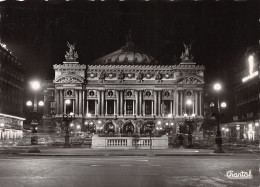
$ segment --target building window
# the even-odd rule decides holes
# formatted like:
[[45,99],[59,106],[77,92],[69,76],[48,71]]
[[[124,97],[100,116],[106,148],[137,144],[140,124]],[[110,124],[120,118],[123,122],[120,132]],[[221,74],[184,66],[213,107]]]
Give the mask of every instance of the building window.
[[114,114],[114,100],[107,100],[107,114],[109,115]]
[[71,114],[69,113],[74,112],[73,109],[73,104],[74,104],[73,100],[66,100],[65,103],[65,113],[67,114]]
[[127,100],[126,103],[126,114],[129,115],[133,114],[133,100]]
[[150,100],[146,100],[145,103],[145,115],[151,115],[152,113],[152,101]]
[[[88,103],[88,114],[92,114],[91,115],[95,114],[95,100],[89,100]],[[93,92],[93,91],[92,90],[92,92]]]
[[162,109],[162,113],[165,115],[167,115],[171,113],[171,108],[170,110],[171,102],[172,101],[166,100],[163,101]]

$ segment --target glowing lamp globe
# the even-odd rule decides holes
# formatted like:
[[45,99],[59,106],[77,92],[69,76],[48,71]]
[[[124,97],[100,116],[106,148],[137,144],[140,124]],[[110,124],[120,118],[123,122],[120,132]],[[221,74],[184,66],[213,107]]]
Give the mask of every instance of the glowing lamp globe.
[[222,108],[226,108],[227,105],[226,102],[222,102],[221,105]]
[[33,81],[29,84],[31,84],[32,89],[36,91],[40,89],[40,82],[38,81]]
[[71,102],[68,98],[66,101],[65,99],[65,104],[70,104]]
[[221,88],[221,84],[217,83],[214,85],[214,90],[219,91],[220,91],[222,87]]
[[186,102],[187,105],[191,105],[192,103],[192,102],[189,98]]
[[26,106],[32,106],[32,101],[27,101],[26,104]]
[[39,103],[39,106],[44,106],[44,102],[43,101],[39,101],[38,105]]

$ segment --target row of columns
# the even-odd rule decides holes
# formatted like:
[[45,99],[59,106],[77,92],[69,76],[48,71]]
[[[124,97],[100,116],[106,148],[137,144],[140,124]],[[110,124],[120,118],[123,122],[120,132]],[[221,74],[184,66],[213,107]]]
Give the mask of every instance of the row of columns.
[[12,139],[16,140],[14,139],[19,139],[23,137],[23,131],[21,130],[5,129],[6,130],[0,129],[0,140],[2,140],[6,139],[4,140]]
[[[170,103],[170,111],[173,115],[178,116],[182,116],[187,112],[187,107],[185,102],[188,97],[193,101],[192,104],[192,110],[191,112],[196,114],[200,116],[203,114],[202,103],[202,91],[195,91],[194,95],[191,97],[184,96],[185,90],[175,90],[173,99]],[[144,101],[143,97],[144,91],[142,90],[135,90],[135,97],[133,100],[133,114],[139,116],[145,114]],[[75,90],[75,98],[73,101],[73,105],[74,109],[73,110],[75,114],[81,114],[81,115],[85,113],[85,106],[83,101],[86,99],[84,90]],[[116,90],[116,98],[114,104],[114,113],[120,116],[125,115],[126,110],[125,105],[124,90]],[[97,99],[95,102],[96,111],[96,115],[106,115],[107,102],[105,96],[105,90],[97,90]],[[158,116],[162,115],[162,90],[154,90],[154,97],[152,103],[152,115]],[[55,90],[56,110],[56,114],[64,114],[66,107],[64,96],[64,90]],[[86,111],[88,114],[88,103],[87,101]]]
[[[75,97],[72,99],[73,111],[75,114],[80,115],[84,114],[84,108],[85,106],[83,101],[85,100],[85,91],[83,90],[75,90]],[[55,93],[56,109],[56,114],[62,114],[66,112],[66,105],[64,95],[64,90],[61,90],[57,89],[56,91],[55,89]]]

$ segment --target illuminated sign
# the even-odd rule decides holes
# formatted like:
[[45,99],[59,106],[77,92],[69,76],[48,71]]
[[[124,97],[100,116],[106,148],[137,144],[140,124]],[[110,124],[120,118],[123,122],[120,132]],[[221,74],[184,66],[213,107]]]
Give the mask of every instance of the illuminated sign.
[[248,59],[249,65],[249,75],[243,78],[242,81],[243,82],[249,81],[248,80],[253,78],[254,77],[258,75],[258,71],[253,72],[254,66],[254,58],[251,54]]

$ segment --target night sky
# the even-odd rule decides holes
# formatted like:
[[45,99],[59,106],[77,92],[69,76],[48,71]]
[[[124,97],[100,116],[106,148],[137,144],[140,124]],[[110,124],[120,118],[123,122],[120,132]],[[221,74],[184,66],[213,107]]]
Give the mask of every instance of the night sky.
[[[257,45],[259,38],[259,20],[260,4],[247,2],[169,2],[142,2],[138,1],[130,2],[87,2],[83,3],[54,1],[57,3],[44,2],[38,3],[19,2],[10,4],[1,3],[0,37],[2,42],[6,43],[9,50],[13,52],[27,68],[26,75],[28,80],[35,77],[50,79],[54,78],[53,64],[61,64],[64,60],[65,51],[68,50],[66,42],[75,43],[79,56],[79,63],[84,64],[89,64],[94,60],[118,49],[125,44],[128,31],[132,30],[133,40],[136,46],[154,57],[161,64],[179,64],[181,52],[184,51],[183,42],[192,44],[192,53],[195,57],[197,64],[206,66],[205,76],[207,83],[217,80],[231,80],[232,71],[248,46]],[[226,85],[232,84],[226,81]]]

